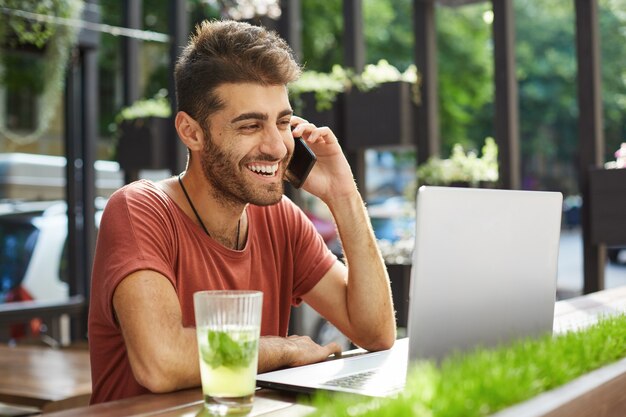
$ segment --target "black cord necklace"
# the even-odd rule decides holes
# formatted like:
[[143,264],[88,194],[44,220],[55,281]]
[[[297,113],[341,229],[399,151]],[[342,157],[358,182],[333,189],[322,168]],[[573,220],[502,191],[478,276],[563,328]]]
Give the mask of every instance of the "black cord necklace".
[[[191,200],[190,196],[189,196],[185,187],[182,181],[182,172],[178,176],[178,181],[189,204],[191,208],[202,228],[206,234],[210,237],[211,236],[204,224]],[[241,219],[240,217],[237,224],[236,245],[235,249],[239,251],[239,243],[240,229]]]

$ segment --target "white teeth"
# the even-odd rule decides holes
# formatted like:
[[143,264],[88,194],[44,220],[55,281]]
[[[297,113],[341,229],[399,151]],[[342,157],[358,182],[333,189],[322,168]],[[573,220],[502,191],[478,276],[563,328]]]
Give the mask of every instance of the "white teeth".
[[275,164],[271,165],[250,165],[249,168],[252,171],[256,173],[261,173],[267,175],[274,175],[278,169],[278,164]]

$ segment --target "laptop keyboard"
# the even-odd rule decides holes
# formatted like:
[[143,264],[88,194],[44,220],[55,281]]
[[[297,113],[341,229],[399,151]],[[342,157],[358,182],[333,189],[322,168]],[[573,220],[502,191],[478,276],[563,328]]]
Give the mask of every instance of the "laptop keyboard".
[[[375,396],[385,396],[394,394],[400,392],[404,387],[404,378],[396,378],[390,379],[388,375],[384,375],[379,368],[373,370],[365,371],[350,375],[333,379],[320,385],[331,388],[338,388],[355,392],[362,394],[369,395],[375,392]],[[383,383],[377,379],[381,377],[385,379]]]
[[377,373],[376,370],[367,371],[355,374],[337,378],[328,381],[322,384],[323,385],[343,388],[350,389],[358,389],[363,388],[368,381]]

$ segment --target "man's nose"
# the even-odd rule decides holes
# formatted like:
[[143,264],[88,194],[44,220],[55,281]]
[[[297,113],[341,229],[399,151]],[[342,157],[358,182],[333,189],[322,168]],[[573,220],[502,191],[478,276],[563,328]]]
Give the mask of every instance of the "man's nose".
[[287,147],[285,143],[286,137],[285,133],[280,131],[278,128],[273,128],[268,131],[266,135],[264,135],[260,148],[261,152],[265,154],[274,156],[277,158],[282,158],[287,152]]

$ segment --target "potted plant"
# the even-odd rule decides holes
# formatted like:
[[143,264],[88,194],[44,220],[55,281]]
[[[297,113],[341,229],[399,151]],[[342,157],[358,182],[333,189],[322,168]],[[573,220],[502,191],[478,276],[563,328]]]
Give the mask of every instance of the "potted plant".
[[132,105],[122,109],[116,117],[118,140],[116,151],[116,156],[121,168],[127,172],[135,172],[142,169],[168,169],[168,153],[167,148],[171,109],[170,104],[163,93],[151,99],[136,100]]
[[356,75],[353,79],[353,88],[346,92],[344,109],[345,118],[344,145],[347,149],[351,150],[394,145],[414,145],[413,132],[414,110],[419,101],[419,78],[415,66],[411,66],[403,73],[384,60],[380,60],[377,64],[367,65],[362,73]]
[[498,148],[493,138],[486,138],[485,143],[482,149],[482,156],[479,157],[477,153],[473,151],[466,152],[460,144],[454,144],[450,158],[446,159],[442,159],[438,157],[432,157],[425,163],[417,167],[417,178],[418,186],[423,185],[452,186],[465,186],[474,187],[494,185],[498,180],[498,160],[497,162]]
[[362,73],[356,74],[337,65],[333,69],[331,73],[320,73],[312,71],[305,71],[300,79],[290,85],[290,93],[297,112],[306,119],[318,125],[329,126],[337,135],[345,150],[355,150],[373,147],[403,144],[412,144],[412,129],[413,107],[418,101],[418,94],[419,79],[416,68],[412,65],[403,74],[384,59],[375,64],[367,65]]

